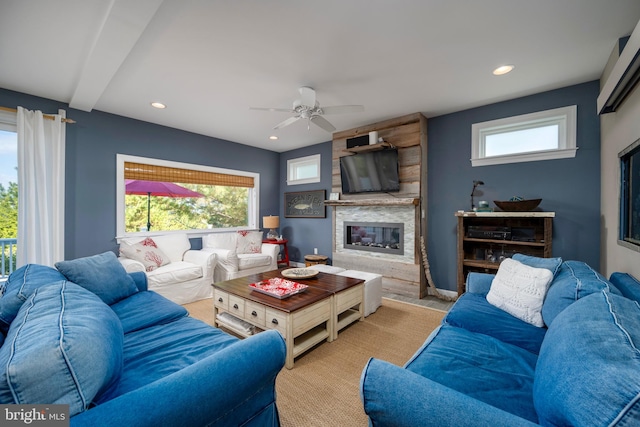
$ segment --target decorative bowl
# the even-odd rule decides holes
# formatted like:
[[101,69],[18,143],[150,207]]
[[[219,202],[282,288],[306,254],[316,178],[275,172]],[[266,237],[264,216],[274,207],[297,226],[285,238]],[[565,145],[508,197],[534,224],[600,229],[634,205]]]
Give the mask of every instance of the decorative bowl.
[[318,270],[307,268],[288,268],[290,269],[285,269],[281,271],[281,275],[286,278],[293,279],[302,279],[314,277],[319,274]]
[[508,212],[515,212],[532,211],[541,203],[542,199],[532,199],[528,200],[508,201],[494,201],[494,204],[503,211]]

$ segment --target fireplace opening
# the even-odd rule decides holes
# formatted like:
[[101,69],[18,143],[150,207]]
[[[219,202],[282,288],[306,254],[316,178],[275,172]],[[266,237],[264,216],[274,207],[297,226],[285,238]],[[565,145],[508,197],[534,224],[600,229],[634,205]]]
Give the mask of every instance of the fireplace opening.
[[404,239],[404,223],[358,222],[344,222],[344,248],[347,249],[387,253],[399,255],[404,255],[403,243]]

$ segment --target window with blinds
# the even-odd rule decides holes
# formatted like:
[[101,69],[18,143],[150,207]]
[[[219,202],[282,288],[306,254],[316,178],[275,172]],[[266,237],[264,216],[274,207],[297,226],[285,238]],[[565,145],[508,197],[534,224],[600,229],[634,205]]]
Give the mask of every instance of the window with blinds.
[[259,175],[254,173],[154,159],[122,155],[117,155],[118,207],[118,235],[165,231],[187,231],[193,234],[201,233],[205,230],[258,228],[257,201]]
[[236,175],[225,173],[219,173],[207,171],[179,168],[149,164],[130,162],[124,162],[124,179],[155,181],[179,183],[198,184],[254,188],[254,181],[253,177]]

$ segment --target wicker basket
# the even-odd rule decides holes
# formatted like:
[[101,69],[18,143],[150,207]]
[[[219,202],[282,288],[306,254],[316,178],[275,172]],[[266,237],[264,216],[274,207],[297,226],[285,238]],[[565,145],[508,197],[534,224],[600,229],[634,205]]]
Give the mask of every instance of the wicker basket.
[[495,205],[503,211],[508,212],[515,212],[532,211],[541,203],[542,199],[529,199],[531,200],[511,201],[494,201]]

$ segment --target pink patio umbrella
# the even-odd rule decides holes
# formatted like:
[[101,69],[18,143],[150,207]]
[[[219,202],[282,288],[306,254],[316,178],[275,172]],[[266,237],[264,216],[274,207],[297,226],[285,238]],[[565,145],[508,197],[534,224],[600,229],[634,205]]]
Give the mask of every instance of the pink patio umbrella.
[[125,180],[125,192],[129,195],[148,195],[147,211],[148,211],[147,231],[149,231],[151,227],[150,218],[150,197],[154,196],[171,197],[175,198],[204,197],[204,195],[181,186],[170,182],[151,181],[139,180]]

